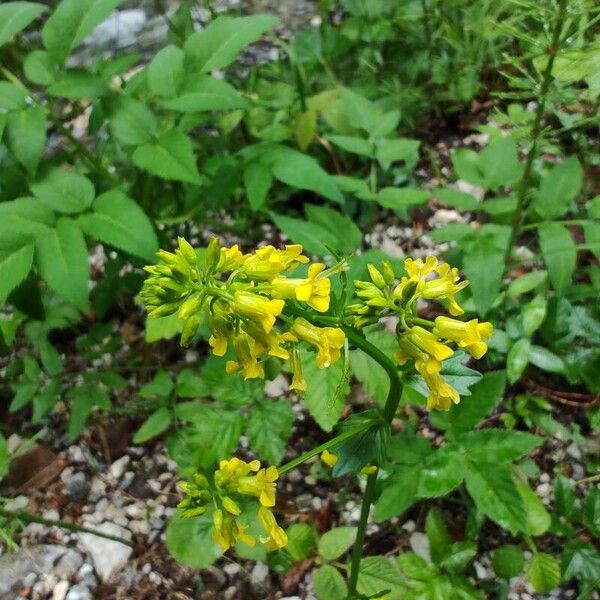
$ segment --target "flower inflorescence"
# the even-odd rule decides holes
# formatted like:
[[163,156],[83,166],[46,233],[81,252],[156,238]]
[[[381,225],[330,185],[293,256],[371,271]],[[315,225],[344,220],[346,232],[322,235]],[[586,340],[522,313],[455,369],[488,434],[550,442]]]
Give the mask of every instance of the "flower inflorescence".
[[266,545],[268,550],[275,550],[287,545],[287,536],[284,530],[278,525],[272,510],[276,503],[276,483],[280,474],[275,466],[261,468],[258,460],[246,462],[236,457],[220,461],[219,467],[214,473],[211,481],[202,473],[195,473],[191,480],[180,482],[179,486],[185,496],[178,506],[182,518],[192,518],[202,515],[212,508],[213,526],[213,538],[224,552],[239,541],[253,547],[257,541],[249,531],[248,518],[255,517],[266,535],[259,536],[260,542]]
[[417,303],[419,299],[443,301],[447,303],[449,312],[453,317],[462,315],[464,311],[456,300],[456,295],[469,284],[467,280],[461,281],[457,270],[446,263],[440,263],[436,257],[430,256],[425,260],[408,258],[404,263],[406,274],[398,281],[390,264],[384,261],[380,270],[370,263],[368,267],[370,281],[355,281],[356,294],[361,301],[347,307],[347,313],[352,317],[354,326],[360,327],[377,322],[384,316],[395,315],[399,317],[397,328],[398,347],[394,356],[397,363],[402,366],[412,359],[416,368],[430,391],[427,400],[428,409],[448,410],[452,404],[461,401],[457,390],[444,380],[441,373],[444,361],[454,354],[452,343],[479,360],[487,351],[486,340],[492,335],[492,325],[487,322],[480,323],[476,318],[467,322],[446,316],[437,316],[433,322],[417,316]]

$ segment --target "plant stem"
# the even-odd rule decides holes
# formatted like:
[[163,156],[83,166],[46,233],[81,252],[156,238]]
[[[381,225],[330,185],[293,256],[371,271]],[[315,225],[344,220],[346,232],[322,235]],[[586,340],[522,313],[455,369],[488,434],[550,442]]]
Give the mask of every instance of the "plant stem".
[[119,542],[128,546],[133,546],[132,542],[120,537],[110,535],[95,529],[90,529],[67,521],[46,519],[42,517],[24,512],[13,512],[0,509],[0,516],[7,518],[14,518],[29,523],[35,523],[44,525],[49,527],[53,526],[61,528],[69,531],[81,533],[86,533],[109,540]]
[[567,0],[558,0],[558,9],[553,27],[552,35],[548,51],[548,59],[542,75],[536,111],[530,135],[531,143],[517,195],[517,206],[512,225],[510,237],[505,251],[504,262],[508,265],[513,246],[519,234],[528,207],[527,194],[533,170],[533,164],[537,156],[538,146],[542,131],[542,125],[548,92],[553,79],[552,71],[556,55],[559,49],[560,37],[566,12]]

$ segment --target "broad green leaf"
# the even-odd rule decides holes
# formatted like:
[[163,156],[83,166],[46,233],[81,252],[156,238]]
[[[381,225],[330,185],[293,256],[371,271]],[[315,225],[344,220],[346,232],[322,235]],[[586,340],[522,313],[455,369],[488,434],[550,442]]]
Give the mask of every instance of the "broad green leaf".
[[166,544],[170,554],[180,562],[195,569],[201,569],[209,567],[221,555],[221,551],[212,537],[213,524],[211,515],[206,514],[192,519],[176,516],[169,521],[166,532]]
[[199,183],[200,179],[191,141],[187,136],[176,130],[171,130],[161,135],[156,143],[146,144],[138,147],[133,154],[133,160],[136,165],[152,174],[167,180],[175,180],[192,183]]
[[451,573],[458,574],[464,571],[467,566],[477,554],[477,547],[474,541],[462,541],[451,544],[448,550],[447,556],[440,562],[440,566]]
[[343,254],[351,254],[355,252],[360,245],[362,240],[362,232],[348,216],[335,209],[325,206],[320,206],[312,204],[305,204],[305,211],[311,227],[315,224],[327,230],[337,237],[338,241],[335,247],[336,250]]
[[546,300],[544,294],[538,294],[529,302],[523,305],[521,309],[521,317],[525,336],[530,337],[541,326],[546,314]]
[[313,571],[312,578],[313,588],[318,600],[346,600],[348,592],[344,579],[336,568],[330,565],[325,565]]
[[319,369],[316,362],[314,353],[305,350],[300,352],[303,374],[308,386],[306,391],[301,400],[308,409],[311,415],[323,430],[329,432],[338,421],[341,415],[349,388],[348,380],[345,376],[341,359],[327,368]]
[[33,413],[31,419],[33,424],[37,424],[48,414],[52,411],[56,403],[60,389],[60,381],[53,378],[45,388],[35,394],[33,398]]
[[172,413],[167,407],[161,407],[150,415],[138,429],[133,438],[133,444],[141,444],[163,433],[170,425],[172,421]]
[[299,115],[296,121],[295,134],[295,138],[299,148],[303,151],[305,151],[313,140],[317,130],[317,121],[318,115],[316,111],[312,110],[307,110]]
[[48,208],[61,213],[76,213],[84,211],[92,204],[95,194],[94,186],[90,180],[76,172],[55,168],[50,171],[43,179],[31,184],[30,187],[35,196],[39,198]]
[[15,1],[13,2],[6,2],[0,5],[0,46],[4,45],[16,34],[25,28],[43,12],[48,9],[43,4],[23,1]]
[[167,98],[172,98],[177,95],[184,78],[184,54],[182,50],[176,46],[172,45],[168,45],[160,50],[154,57],[147,67],[147,78],[150,90],[159,96]]
[[44,110],[41,106],[35,105],[21,110],[9,113],[6,130],[8,146],[19,163],[23,165],[31,176],[35,175],[46,141],[46,123]]
[[446,495],[462,483],[465,476],[466,465],[463,455],[449,446],[445,446],[425,458],[422,466],[418,488],[418,496],[424,498],[438,497]]
[[35,50],[27,55],[24,62],[23,67],[26,77],[32,82],[39,85],[47,86],[53,83],[56,77],[57,67],[47,52],[42,50]]
[[406,597],[407,590],[404,586],[404,578],[398,566],[389,559],[383,556],[369,556],[362,559],[359,572],[357,589],[361,593],[370,596],[380,593],[385,590],[390,590],[390,593],[385,596],[387,600],[401,600]]
[[62,0],[42,29],[42,38],[44,45],[55,61],[62,64],[73,49],[83,41],[87,35],[91,33],[123,0]]
[[527,568],[527,576],[535,591],[541,594],[547,594],[556,588],[559,584],[561,580],[561,570],[558,561],[551,555],[544,553],[536,553]]
[[378,521],[384,521],[393,517],[399,516],[413,504],[417,498],[421,468],[420,464],[413,465],[397,465],[391,475],[386,479],[382,483],[383,488],[375,506],[375,519]]
[[402,552],[397,558],[397,563],[402,572],[412,579],[426,581],[434,579],[438,573],[438,568],[434,565],[429,563],[422,557],[413,552]]
[[526,531],[526,517],[525,510],[521,496],[515,483],[509,467],[495,462],[488,463],[478,462],[470,464],[466,474],[466,485],[477,506],[478,510],[500,525],[514,534]]
[[196,371],[189,369],[183,369],[178,375],[176,381],[176,395],[181,398],[201,398],[209,395],[208,387],[204,381]]
[[154,114],[143,102],[124,96],[114,101],[109,112],[109,121],[111,133],[115,139],[125,146],[134,146],[150,143],[158,132],[158,126],[156,118]]
[[374,157],[374,147],[368,140],[363,138],[350,136],[331,135],[327,138],[337,146],[348,152],[369,157]]
[[23,89],[11,83],[4,81],[0,81],[0,109],[7,111],[20,110],[26,106],[27,99],[27,95],[23,90]]
[[272,183],[271,169],[259,162],[253,162],[244,166],[243,177],[249,204],[252,210],[260,210],[266,203],[267,195]]
[[518,575],[522,571],[525,560],[523,551],[517,546],[509,544],[505,544],[495,549],[492,554],[492,566],[497,576],[507,580]]
[[438,411],[430,414],[430,419],[435,426],[445,429],[451,429],[455,431],[470,430],[486,417],[499,404],[503,397],[506,381],[506,373],[502,371],[493,371],[483,374],[481,379],[470,388],[471,396],[463,398],[459,404],[447,412]]
[[518,483],[517,487],[521,496],[525,510],[526,516],[526,533],[530,536],[535,537],[544,534],[549,528],[551,524],[551,517],[541,501],[538,497],[527,484]]
[[356,527],[336,527],[324,533],[318,542],[318,552],[320,556],[327,560],[335,560],[341,557],[354,543],[357,533]]
[[0,254],[0,306],[4,303],[9,295],[26,277],[31,269],[33,262],[33,252],[34,248],[33,244],[29,244],[9,254],[5,255]]
[[339,88],[339,94],[345,110],[353,127],[361,129],[370,134],[376,129],[382,114],[382,112],[377,105],[366,98],[347,88]]
[[454,188],[435,188],[432,192],[433,195],[447,205],[458,209],[462,211],[475,211],[479,205],[478,201],[472,195]]
[[511,282],[508,287],[507,294],[510,298],[516,298],[521,295],[536,289],[546,281],[548,276],[547,271],[541,270],[524,274]]
[[103,97],[109,93],[109,89],[105,81],[97,75],[83,69],[69,69],[59,73],[54,81],[48,88],[48,93],[53,96],[61,98],[74,99],[97,98]]
[[248,107],[248,102],[229,84],[225,81],[208,76],[196,76],[187,81],[177,97],[164,101],[163,105],[167,108],[184,112],[222,111],[227,110],[243,109]]
[[472,150],[465,148],[460,148],[452,153],[451,158],[454,169],[458,178],[469,182],[481,187],[485,186],[484,174],[481,168],[478,154]]
[[9,407],[9,413],[16,413],[29,403],[31,402],[39,387],[39,382],[23,383],[16,387],[14,396]]
[[595,584],[600,578],[600,553],[592,543],[577,539],[568,542],[561,555],[561,564],[564,576],[564,580],[568,581],[574,578],[585,581],[589,581]]
[[558,294],[563,294],[567,289],[571,281],[572,276],[575,269],[577,253],[574,242],[567,228],[558,223],[546,223],[538,228],[538,233],[542,255],[546,264],[550,280],[554,288]]
[[543,346],[531,345],[529,351],[529,362],[540,369],[552,373],[565,374],[567,367],[564,360]]
[[574,492],[572,484],[568,480],[561,476],[557,476],[554,482],[554,505],[556,512],[561,515],[573,521],[580,508],[580,504],[578,499]]
[[103,390],[96,385],[88,384],[84,384],[70,390],[67,395],[71,403],[70,408],[70,414],[68,430],[68,437],[71,442],[75,441],[79,436],[83,430],[92,411],[96,406],[105,410],[109,410],[111,405],[109,398]]
[[407,167],[412,168],[418,162],[420,141],[406,138],[399,138],[395,139],[382,139],[377,142],[376,158],[384,168],[388,168],[394,162],[402,161],[406,163]]
[[403,188],[387,187],[380,190],[377,196],[377,202],[382,206],[398,212],[402,215],[401,211],[407,207],[417,204],[423,204],[429,199],[430,193],[424,190],[413,188]]
[[252,407],[246,423],[246,433],[250,441],[250,447],[257,455],[271,464],[277,464],[281,461],[286,447],[286,443],[292,432],[292,428],[295,418],[295,414],[289,403],[282,399],[278,400],[269,400],[265,400]]
[[588,529],[596,538],[600,538],[600,488],[594,486],[588,493],[585,499],[584,508],[584,524]]
[[531,341],[527,338],[521,338],[510,348],[507,359],[507,372],[509,383],[515,383],[520,378],[528,364],[531,346]]
[[301,561],[306,559],[310,556],[314,554],[317,546],[317,533],[314,526],[304,523],[293,523],[286,531],[288,538],[288,543],[284,549],[288,552],[294,561]]
[[82,215],[77,220],[83,231],[92,238],[144,259],[152,261],[158,248],[158,242],[152,223],[137,203],[132,200],[119,190],[115,189],[100,195],[93,203],[93,212]]
[[300,244],[304,247],[307,252],[321,256],[330,255],[329,247],[337,252],[339,242],[338,237],[320,225],[311,224],[306,221],[271,212],[270,215],[277,228],[284,232],[288,236],[292,242]]
[[425,529],[429,542],[431,555],[433,562],[438,563],[447,555],[450,545],[450,539],[447,528],[440,510],[436,507],[432,507],[427,514],[425,525]]
[[147,343],[152,343],[162,339],[170,339],[182,332],[183,322],[176,313],[166,317],[150,319],[152,318],[146,318],[145,334],[144,338]]
[[88,310],[88,284],[89,276],[88,253],[82,231],[72,219],[62,217],[58,220],[55,228],[50,230],[46,236],[39,237],[36,241],[36,259],[41,276],[48,284],[52,288],[66,300],[70,302],[83,311]]
[[581,166],[576,156],[571,156],[558,165],[553,166],[549,172],[542,179],[539,190],[533,202],[533,208],[542,218],[550,220],[558,218],[566,212],[581,190],[583,173]]
[[226,16],[219,17],[213,21],[202,31],[194,33],[186,41],[184,48],[188,67],[191,71],[205,73],[224,68],[234,61],[242,50],[251,43],[259,39],[262,34],[277,25],[279,21],[275,16],[258,14],[246,17],[235,18]]
[[156,374],[152,380],[141,387],[139,391],[139,396],[143,398],[153,398],[151,397],[167,398],[173,389],[174,384],[170,376],[165,371],[161,370],[156,373]]
[[583,226],[585,237],[586,246],[587,244],[590,250],[595,256],[596,258],[600,260],[600,222],[587,221]]
[[541,437],[527,432],[490,428],[482,430],[463,432],[457,440],[473,461],[488,463],[513,461],[523,457],[539,446],[544,441]]
[[495,190],[503,186],[509,186],[514,184],[520,179],[522,172],[522,168],[519,162],[517,145],[512,137],[508,136],[499,139],[491,143],[479,154],[478,163],[484,174],[484,184],[487,189]]

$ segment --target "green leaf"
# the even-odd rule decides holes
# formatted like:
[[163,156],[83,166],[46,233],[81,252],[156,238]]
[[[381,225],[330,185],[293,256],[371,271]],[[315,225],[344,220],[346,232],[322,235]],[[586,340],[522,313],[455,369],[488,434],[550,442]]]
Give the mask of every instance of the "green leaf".
[[82,231],[72,219],[62,217],[58,220],[55,229],[50,229],[46,236],[39,237],[36,241],[36,257],[40,274],[50,287],[67,300],[83,311],[88,310],[88,286],[89,274],[88,253]]
[[531,345],[529,353],[529,362],[540,369],[552,373],[565,374],[567,367],[564,360],[546,348],[541,346]]
[[581,191],[583,174],[581,166],[576,156],[571,156],[558,165],[553,166],[549,172],[542,178],[540,188],[533,201],[533,208],[542,218],[550,220],[558,218],[565,213]]
[[95,29],[123,0],[62,0],[42,29],[42,39],[45,46],[55,61],[62,64],[73,49],[83,41],[85,37]]
[[565,547],[561,556],[561,562],[565,582],[575,578],[584,581],[591,581],[595,586],[600,578],[600,553],[591,543],[580,540],[571,540]]
[[15,390],[15,394],[10,404],[9,411],[11,414],[17,412],[29,403],[31,402],[39,387],[39,382],[33,382],[20,384]]
[[370,141],[359,137],[336,135],[331,135],[327,137],[334,144],[339,147],[348,152],[369,157],[374,157],[374,148]]
[[439,199],[445,204],[463,211],[473,211],[477,209],[479,205],[478,201],[472,195],[453,188],[436,188],[432,191],[432,195]]
[[507,358],[507,374],[510,383],[514,383],[519,380],[529,361],[531,342],[528,338],[521,338],[510,348]]
[[41,106],[35,105],[8,114],[6,133],[8,146],[19,163],[23,165],[31,176],[35,175],[46,141],[46,123],[44,110]]
[[522,571],[525,560],[523,551],[516,545],[506,544],[495,549],[492,554],[492,566],[497,576],[507,580],[518,575]]
[[171,339],[182,331],[183,325],[183,321],[175,314],[166,317],[150,319],[146,318],[145,334],[144,338],[147,343],[151,343],[163,339]]
[[583,226],[586,244],[590,247],[590,251],[593,253],[596,258],[600,260],[600,223],[596,222],[588,221]]
[[535,591],[541,594],[547,594],[556,588],[559,584],[561,580],[561,572],[559,562],[552,556],[545,553],[536,553],[527,568],[527,576]]
[[208,76],[196,76],[186,82],[178,96],[162,103],[167,108],[184,112],[222,111],[248,108],[248,102],[229,84],[225,81]]
[[134,146],[150,143],[158,133],[158,124],[155,115],[143,102],[127,97],[120,97],[112,103],[109,113],[109,119],[110,129],[113,136],[117,141],[125,146]]
[[564,294],[571,281],[572,276],[575,269],[577,253],[574,242],[567,228],[558,223],[546,223],[538,228],[538,232],[541,251],[548,270],[549,277],[552,285],[558,294]]
[[404,161],[410,169],[418,162],[420,141],[406,138],[397,138],[395,139],[384,139],[378,140],[376,154],[377,159],[381,164],[384,169],[387,169],[393,162]]
[[446,412],[438,411],[430,414],[429,418],[436,427],[458,431],[469,430],[474,427],[498,406],[503,397],[506,383],[506,373],[502,371],[494,371],[483,374],[482,378],[470,388],[471,396],[462,399],[460,404]]
[[551,517],[541,501],[536,494],[532,491],[528,485],[518,482],[517,487],[521,496],[525,510],[526,516],[526,533],[530,536],[535,537],[544,534],[549,528],[551,524]]
[[397,558],[398,565],[405,574],[412,579],[424,581],[429,581],[435,578],[438,574],[438,570],[436,566],[429,563],[422,557],[413,552],[402,552]]
[[161,370],[156,373],[156,374],[152,380],[141,387],[139,391],[139,396],[142,398],[153,398],[151,397],[167,398],[173,389],[174,384],[170,376],[165,371]]
[[351,125],[356,128],[359,128],[370,134],[377,128],[378,123],[382,116],[382,112],[377,105],[366,98],[347,88],[339,88],[339,94]]
[[337,569],[329,565],[324,565],[313,572],[312,577],[312,583],[315,594],[319,600],[345,600],[347,596],[348,592],[346,584],[343,578]]
[[526,531],[526,517],[523,502],[508,466],[495,462],[487,463],[479,462],[471,463],[466,474],[466,485],[477,506],[478,510],[500,525],[514,534]]
[[343,254],[351,254],[357,250],[361,243],[362,239],[362,234],[360,230],[350,218],[337,210],[324,206],[320,206],[312,204],[305,204],[305,211],[311,227],[317,225],[327,230],[337,238],[335,249]]
[[152,223],[137,203],[132,200],[119,190],[115,189],[100,195],[93,203],[93,212],[80,216],[77,220],[83,231],[92,238],[149,261],[153,260],[158,247],[158,242]]
[[588,529],[596,538],[600,538],[600,488],[594,487],[588,492],[584,506],[584,518],[583,520],[585,525]]
[[184,54],[182,50],[176,46],[172,45],[168,45],[157,52],[147,68],[147,78],[150,90],[160,97],[172,98],[176,96],[183,81],[185,72],[184,65]]
[[417,498],[421,468],[421,464],[415,465],[399,465],[395,467],[391,475],[382,482],[383,489],[376,503],[375,512],[375,519],[378,521],[384,521],[393,517],[399,516],[409,508],[414,503]]
[[91,181],[82,175],[75,172],[56,168],[51,170],[43,179],[30,185],[32,192],[49,208],[60,213],[76,213],[81,212],[88,208],[93,202],[95,195],[94,187]]
[[315,552],[317,545],[317,533],[314,527],[306,523],[293,523],[286,531],[288,542],[285,549],[290,555],[294,561],[301,561],[306,559]]
[[431,555],[433,562],[438,563],[447,555],[450,545],[450,538],[440,510],[436,507],[432,507],[427,514],[425,525],[425,529],[430,547]]
[[520,179],[522,172],[522,168],[519,162],[517,145],[512,137],[507,136],[499,139],[488,145],[479,155],[478,160],[480,167],[483,171],[484,175],[484,188],[495,190],[503,186],[511,185],[515,183]]
[[43,12],[48,9],[44,5],[37,3],[22,1],[16,1],[12,2],[6,2],[0,5],[0,46],[6,44],[16,34],[25,28]]
[[252,210],[260,210],[266,203],[267,195],[272,183],[271,169],[259,162],[253,162],[244,166],[243,177],[249,204]]
[[466,465],[463,455],[458,452],[452,447],[447,445],[428,456],[424,461],[421,472],[418,489],[418,496],[422,498],[440,497],[446,495],[462,483],[465,476]]
[[40,85],[47,86],[53,83],[56,77],[57,67],[47,52],[40,50],[35,50],[27,55],[23,64],[24,73],[29,80],[34,83]]
[[410,206],[417,204],[423,204],[429,199],[430,193],[424,190],[413,188],[403,188],[387,187],[380,190],[377,196],[377,202],[382,206],[397,212],[402,216],[402,210]]
[[276,26],[279,22],[277,18],[272,15],[258,15],[236,18],[225,16],[219,17],[213,21],[202,31],[192,34],[186,41],[184,48],[188,67],[191,71],[205,73],[224,68],[233,62],[241,51],[251,43],[259,39],[264,32]]
[[109,93],[109,89],[105,81],[98,76],[90,72],[83,69],[71,69],[60,72],[57,76],[55,80],[48,88],[48,93],[53,96],[61,98],[74,99],[97,98],[105,96]]
[[321,256],[330,254],[328,247],[336,251],[339,242],[338,237],[320,225],[311,224],[306,221],[271,212],[270,215],[277,228],[284,232],[294,243],[301,244],[307,252]]
[[[11,457],[8,451],[8,444],[6,439],[2,433],[0,433],[0,482],[2,478],[8,474],[10,463],[11,461]],[[344,596],[342,596],[340,600],[344,600]]]
[[33,254],[34,248],[33,244],[28,244],[15,251],[4,256],[0,253],[0,306],[4,303],[9,295],[26,277],[31,269],[33,262]]
[[321,537],[318,542],[318,551],[320,556],[327,560],[335,560],[341,557],[354,543],[357,533],[356,527],[336,527],[325,533]]
[[391,600],[400,600],[406,597],[406,589],[404,586],[404,579],[399,568],[394,562],[383,556],[369,556],[362,559],[359,572],[357,589],[361,593],[370,596],[380,593],[385,590],[390,590],[390,594],[386,594],[386,599]]
[[33,412],[31,420],[33,424],[37,424],[54,408],[60,389],[60,383],[57,379],[53,379],[49,383],[43,390],[39,391],[33,398]]
[[11,83],[4,81],[0,81],[0,108],[6,111],[10,111],[23,109],[26,105],[27,99],[27,94],[23,90],[23,89]]
[[530,337],[541,325],[546,315],[546,308],[547,304],[544,295],[538,294],[529,302],[522,306],[521,311],[521,317],[525,336]]
[[542,437],[526,432],[491,428],[461,433],[459,439],[460,444],[473,461],[488,463],[513,461],[522,458],[543,443]]
[[171,130],[161,135],[157,142],[140,146],[136,149],[132,157],[135,164],[153,175],[169,180],[175,180],[198,184],[200,180],[192,145],[191,140],[184,134],[176,130]]
[[265,400],[253,406],[247,419],[246,426],[246,433],[249,437],[251,449],[261,458],[272,464],[278,464],[281,460],[285,451],[287,441],[292,432],[292,428],[295,418],[295,413],[287,402],[280,400]]
[[541,270],[527,273],[511,281],[507,290],[507,295],[511,298],[516,298],[537,288],[543,284],[547,279],[547,271]]
[[70,390],[67,395],[71,402],[68,435],[70,441],[73,442],[77,439],[83,430],[90,414],[95,406],[109,411],[111,404],[109,398],[103,390],[97,386],[92,384],[84,384]]
[[168,408],[162,407],[155,411],[147,418],[134,435],[133,440],[133,444],[141,444],[163,433],[171,425],[172,419],[172,413]]
[[200,517],[189,519],[176,516],[169,521],[166,532],[166,546],[172,556],[185,565],[197,569],[209,568],[222,553],[212,537],[213,524],[211,515],[205,514]]
[[191,369],[183,369],[178,375],[176,381],[176,395],[181,398],[201,398],[209,395],[209,388],[199,374]]
[[556,512],[560,515],[565,517],[570,520],[574,519],[580,509],[579,501],[574,492],[572,485],[568,480],[561,476],[559,476],[555,479],[554,486],[554,505]]

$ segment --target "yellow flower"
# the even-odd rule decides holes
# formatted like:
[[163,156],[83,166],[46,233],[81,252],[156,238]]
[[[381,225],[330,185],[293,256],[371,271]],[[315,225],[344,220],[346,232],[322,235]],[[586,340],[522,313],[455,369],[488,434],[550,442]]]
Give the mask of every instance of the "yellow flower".
[[241,478],[246,476],[253,472],[259,471],[260,467],[260,461],[254,460],[248,463],[236,457],[219,461],[219,469],[215,472],[214,477],[215,484],[220,488],[225,489],[229,488],[233,489],[237,488],[238,483]]
[[253,322],[248,322],[243,326],[243,330],[253,339],[260,349],[261,354],[266,353],[271,356],[274,356],[286,360],[289,358],[289,352],[281,345],[287,341],[286,336],[272,330],[271,332],[265,333],[263,329],[259,327]]
[[487,322],[479,323],[477,319],[466,322],[461,321],[447,317],[440,316],[435,319],[435,324],[432,333],[440,338],[447,339],[455,342],[461,347],[471,354],[474,358],[479,359],[487,352],[487,345],[483,340],[488,338],[492,335],[493,329],[491,323]]
[[222,498],[222,502],[223,506],[227,512],[235,516],[241,515],[241,509],[237,503],[231,498],[226,496]]
[[453,350],[448,346],[440,342],[439,341],[436,335],[420,326],[413,326],[405,335],[410,343],[411,341],[416,347],[437,360],[442,361],[452,356]]
[[327,450],[325,450],[321,453],[320,458],[329,468],[333,468],[336,464],[338,460],[338,458],[336,454],[332,453]]
[[299,318],[295,320],[290,332],[299,339],[305,341],[318,349],[316,361],[319,368],[323,368],[328,367],[337,361],[341,355],[341,348],[343,348],[345,340],[345,336],[342,330],[338,328],[326,327],[321,328],[313,325],[303,318]]
[[303,376],[301,360],[298,354],[296,346],[294,345],[291,350],[289,358],[293,376],[290,388],[295,390],[301,393],[306,391],[307,387],[307,383]]
[[308,268],[308,278],[288,278],[280,276],[273,279],[271,283],[272,295],[274,298],[293,299],[304,302],[319,312],[325,312],[329,309],[330,299],[331,284],[330,280],[325,277],[319,278],[320,273],[325,269],[325,265],[321,263],[314,263]]
[[464,311],[457,302],[454,297],[458,292],[468,286],[468,281],[459,281],[460,279],[457,268],[451,268],[447,263],[443,263],[436,268],[436,272],[440,277],[426,281],[419,295],[426,299],[447,299],[449,302],[449,311],[452,316],[463,315]]
[[243,265],[242,270],[248,278],[254,280],[269,281],[284,271],[294,268],[300,264],[309,262],[308,257],[302,255],[302,245],[286,245],[284,250],[274,248],[270,245],[259,248],[253,254],[247,255]]
[[255,476],[242,477],[239,481],[238,488],[238,493],[252,495],[258,497],[261,504],[266,507],[270,507],[275,506],[276,496],[275,492],[276,488],[276,482],[279,477],[278,469],[274,466],[269,466],[268,468],[259,470]]
[[286,533],[277,523],[272,511],[262,505],[258,511],[258,518],[259,522],[268,535],[265,537],[260,537],[261,543],[266,544],[269,551],[280,549],[286,545],[288,540]]
[[275,323],[277,317],[282,312],[284,305],[284,301],[280,299],[269,300],[251,292],[242,292],[238,291],[234,295],[233,311],[239,315],[259,322],[266,333],[269,333]]
[[217,273],[225,273],[240,268],[248,257],[250,255],[245,255],[239,250],[239,246],[236,244],[228,248],[220,248],[220,257],[216,269]]
[[260,378],[264,378],[264,370],[262,366],[258,361],[262,354],[254,339],[250,337],[245,333],[241,333],[234,336],[233,341],[233,348],[238,361],[226,361],[226,371],[229,375],[241,369],[245,379]]
[[209,317],[208,324],[211,331],[211,335],[209,338],[209,344],[215,356],[224,356],[227,350],[228,340],[232,335],[234,330],[232,322],[222,314],[213,314]]
[[427,406],[428,410],[438,409],[439,410],[449,410],[452,403],[457,404],[460,402],[460,397],[456,389],[444,380],[438,371],[431,372],[426,369],[421,369],[418,361],[416,366],[429,389],[430,393],[427,399]]
[[247,533],[248,526],[240,523],[238,520],[219,509],[216,509],[213,514],[213,523],[214,527],[212,537],[219,545],[224,553],[239,540],[250,546],[255,546],[255,539]]

